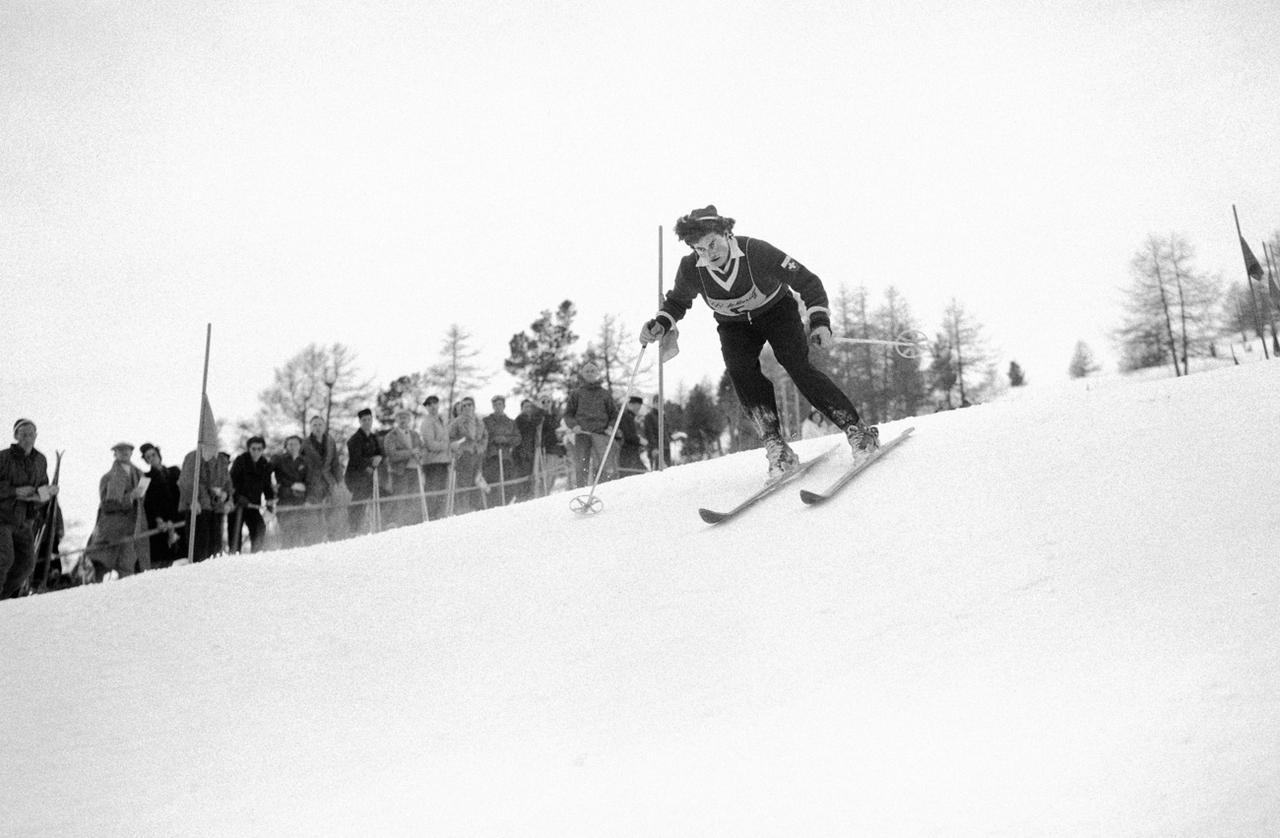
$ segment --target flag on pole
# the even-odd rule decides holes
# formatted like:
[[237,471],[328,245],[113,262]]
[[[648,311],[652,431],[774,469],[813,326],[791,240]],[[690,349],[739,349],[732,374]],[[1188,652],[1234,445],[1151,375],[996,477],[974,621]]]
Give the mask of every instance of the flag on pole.
[[207,394],[202,394],[202,406],[198,442],[200,446],[212,446],[216,448],[219,443],[217,427]]
[[1264,274],[1263,268],[1256,258],[1243,236],[1239,236],[1247,273],[1250,279],[1256,281],[1261,280]]

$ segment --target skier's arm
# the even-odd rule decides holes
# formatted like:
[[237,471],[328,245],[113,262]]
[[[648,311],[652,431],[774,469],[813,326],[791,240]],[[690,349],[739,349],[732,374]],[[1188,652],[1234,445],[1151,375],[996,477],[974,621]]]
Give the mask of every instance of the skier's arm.
[[830,328],[830,321],[828,297],[822,282],[816,275],[803,265],[774,246],[766,242],[755,240],[752,244],[763,249],[763,258],[771,275],[779,281],[798,292],[808,313],[810,330],[825,327]]
[[640,338],[642,345],[661,339],[665,333],[672,330],[677,322],[687,313],[693,301],[700,292],[700,288],[696,273],[696,261],[688,257],[681,261],[678,269],[674,287],[668,292],[654,317],[645,323],[641,330]]

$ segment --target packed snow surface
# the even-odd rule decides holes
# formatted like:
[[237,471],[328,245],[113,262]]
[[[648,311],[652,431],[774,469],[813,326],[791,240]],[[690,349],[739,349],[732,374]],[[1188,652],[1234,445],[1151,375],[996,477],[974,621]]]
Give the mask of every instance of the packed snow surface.
[[[804,508],[793,487],[720,528],[701,523],[696,507],[726,508],[760,484],[766,465],[758,450],[600,486],[601,514],[575,517],[565,495],[312,549],[221,559],[0,605],[0,833],[18,836],[466,835],[717,836],[981,835],[1260,836],[1280,834],[1280,508],[1280,364],[1260,363],[1177,379],[1074,386],[883,426],[885,438],[911,423],[917,432],[826,506]],[[851,456],[843,450],[799,484],[818,488],[835,478]],[[796,444],[803,457],[839,442],[835,437]]]

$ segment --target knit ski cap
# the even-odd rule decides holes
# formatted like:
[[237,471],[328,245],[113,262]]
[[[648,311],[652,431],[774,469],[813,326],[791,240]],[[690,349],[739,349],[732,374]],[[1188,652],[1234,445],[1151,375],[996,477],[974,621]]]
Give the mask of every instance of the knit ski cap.
[[35,428],[35,424],[32,420],[21,418],[16,421],[13,427],[14,436],[16,437],[20,429],[25,425],[30,425]]

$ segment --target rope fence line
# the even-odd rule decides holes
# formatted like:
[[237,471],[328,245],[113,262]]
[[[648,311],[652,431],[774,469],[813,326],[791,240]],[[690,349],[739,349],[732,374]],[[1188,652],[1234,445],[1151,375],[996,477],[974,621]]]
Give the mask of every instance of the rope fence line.
[[[551,482],[543,484],[549,486],[563,476],[567,477],[571,470],[566,463],[556,469],[547,471],[543,476],[532,474],[503,481],[468,487],[387,495],[367,499],[292,505],[276,504],[274,510],[259,504],[246,504],[239,507],[269,512],[278,518],[284,513],[293,514],[305,512],[340,512],[353,507],[402,503],[406,501],[423,502],[429,498],[442,498],[451,504],[454,497],[468,492],[479,492],[483,497],[496,487],[515,487],[542,481],[549,477]],[[86,546],[69,550],[59,548],[53,556],[62,560],[96,551],[123,546],[161,534],[187,528],[187,520],[179,520],[167,525],[146,529],[130,536],[109,541],[94,541],[92,535]],[[236,505],[229,503],[214,512],[220,516],[228,516],[236,510]],[[618,475],[648,473],[642,469],[619,469]],[[509,496],[508,505],[515,502],[519,497],[513,494]],[[549,494],[551,490],[547,488],[543,494]]]

